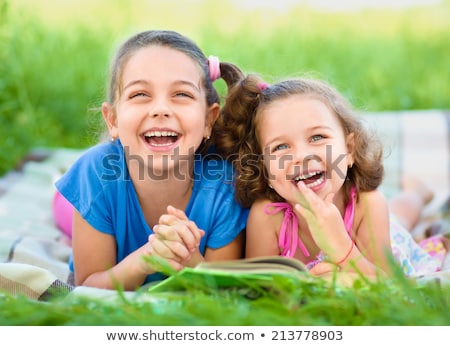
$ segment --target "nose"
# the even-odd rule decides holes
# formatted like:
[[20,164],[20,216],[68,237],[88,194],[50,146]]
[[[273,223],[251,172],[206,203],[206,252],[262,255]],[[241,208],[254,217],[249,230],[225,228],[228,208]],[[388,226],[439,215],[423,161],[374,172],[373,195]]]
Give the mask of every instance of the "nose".
[[172,113],[172,111],[168,101],[166,99],[162,98],[157,98],[159,99],[155,99],[151,104],[151,106],[149,109],[149,115],[152,117],[160,117],[158,116],[169,117]]
[[293,163],[296,165],[301,165],[306,169],[310,163],[316,162],[320,162],[321,161],[321,157],[314,152],[309,146],[305,145],[297,145],[294,150],[293,153]]

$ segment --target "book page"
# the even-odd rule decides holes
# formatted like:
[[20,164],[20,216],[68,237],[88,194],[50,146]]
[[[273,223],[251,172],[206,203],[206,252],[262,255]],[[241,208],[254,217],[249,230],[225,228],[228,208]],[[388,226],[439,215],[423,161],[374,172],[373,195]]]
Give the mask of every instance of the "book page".
[[244,259],[226,261],[204,262],[198,265],[195,269],[208,270],[213,270],[246,273],[244,272],[253,273],[272,273],[295,272],[309,272],[305,265],[296,259],[279,256],[269,256],[267,257],[259,257]]

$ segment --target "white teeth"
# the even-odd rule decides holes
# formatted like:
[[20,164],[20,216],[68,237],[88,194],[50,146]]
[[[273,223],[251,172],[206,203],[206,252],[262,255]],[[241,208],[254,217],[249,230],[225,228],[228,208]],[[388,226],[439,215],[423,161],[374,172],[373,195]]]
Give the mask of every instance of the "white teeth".
[[313,171],[315,172],[312,172],[305,174],[299,176],[295,178],[296,181],[303,180],[304,180],[313,176],[317,174],[319,174],[322,172],[318,171]]
[[175,132],[171,131],[149,131],[144,134],[145,137],[164,137],[171,136],[175,137],[179,135]]
[[321,176],[319,179],[309,184],[304,185],[309,188],[312,188],[319,185],[323,183],[324,180],[324,176]]

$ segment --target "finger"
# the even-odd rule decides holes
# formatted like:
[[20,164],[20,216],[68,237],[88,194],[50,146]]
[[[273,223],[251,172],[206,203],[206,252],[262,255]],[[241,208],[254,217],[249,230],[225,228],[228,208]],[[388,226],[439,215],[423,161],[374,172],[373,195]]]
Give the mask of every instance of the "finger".
[[197,248],[203,233],[200,233],[200,230],[196,227],[195,223],[188,221],[180,221],[176,224],[171,226],[162,225],[158,225],[154,231],[163,239],[171,241],[177,241],[184,244],[189,250],[189,251],[193,251]]
[[163,258],[167,260],[173,260],[181,263],[182,262],[188,260],[190,257],[190,252],[182,243],[175,241],[171,241],[160,239],[157,234],[155,237],[150,237],[149,239],[152,249],[153,254]]
[[198,247],[201,241],[201,238],[204,236],[205,232],[204,230],[198,228],[198,227],[195,222],[191,221],[188,221],[186,224],[189,229],[190,230],[193,237],[193,242],[189,244],[191,245],[190,247],[191,251],[195,251]]
[[169,226],[164,224],[158,224],[160,225],[155,225],[153,228],[154,233],[158,235],[160,237],[159,238],[170,241],[174,241],[183,242],[182,238],[180,235],[176,225]]
[[170,259],[176,260],[180,260],[170,249],[164,242],[164,241],[159,238],[158,235],[154,234],[149,237],[149,243],[152,255],[155,256],[161,257],[167,260]]
[[[202,237],[204,236],[205,232],[197,227],[197,226],[194,221],[189,220],[184,211],[182,210],[169,205],[167,209],[168,213],[179,218],[179,220],[182,220],[192,233],[193,237],[194,237],[194,241],[192,242],[190,237],[184,238],[185,244],[193,250],[199,245]],[[186,235],[188,234],[184,234],[182,235]]]
[[306,187],[304,183],[300,181],[297,185],[297,191],[296,196],[297,198],[297,202],[305,208],[307,209],[311,209],[312,202],[314,201],[315,195],[310,189]]
[[161,224],[170,225],[168,226],[173,225],[179,222],[180,222],[180,218],[175,215],[169,214],[162,214],[159,219],[158,223]]
[[[142,262],[144,270],[150,274],[156,272],[163,270],[163,267],[161,267],[161,264],[158,259],[162,259],[165,264],[169,266],[176,271],[181,270],[184,266],[178,261],[172,259],[164,258],[158,255],[152,248],[148,243],[143,250],[143,254],[151,257],[151,259],[155,259],[149,261],[145,259]],[[156,260],[156,262],[153,261]]]
[[315,229],[316,223],[317,225],[316,216],[310,209],[306,208],[299,204],[295,204],[294,206],[294,210],[299,213],[299,215],[303,217],[304,218],[311,229]]
[[176,208],[170,205],[167,208],[167,212],[170,216],[171,215],[175,216],[181,220],[189,221],[188,220],[188,218],[183,210]]
[[333,203],[333,201],[335,194],[333,193],[329,193],[325,198],[325,202],[329,203]]
[[327,262],[320,262],[310,269],[309,273],[316,276],[320,276],[331,272],[334,272],[339,269],[337,266],[331,263]]
[[[312,190],[306,186],[303,182],[301,182],[297,185],[299,186],[299,190],[302,195],[303,200],[306,201],[301,205],[304,207],[310,210],[315,214],[320,213],[320,212],[326,205],[325,201],[320,197]],[[329,197],[333,198],[333,196],[331,196],[327,195],[328,199]]]

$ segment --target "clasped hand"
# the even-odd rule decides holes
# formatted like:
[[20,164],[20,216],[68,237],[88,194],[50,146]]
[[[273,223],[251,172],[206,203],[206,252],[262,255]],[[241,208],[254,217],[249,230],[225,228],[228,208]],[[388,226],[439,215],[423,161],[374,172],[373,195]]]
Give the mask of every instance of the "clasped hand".
[[184,211],[168,205],[166,214],[161,215],[158,224],[153,227],[154,234],[149,236],[149,243],[151,247],[151,255],[159,257],[167,261],[170,266],[176,270],[180,270],[185,266],[194,266],[204,260],[199,250],[200,241],[204,234],[204,231],[198,228],[194,222],[188,219]]

